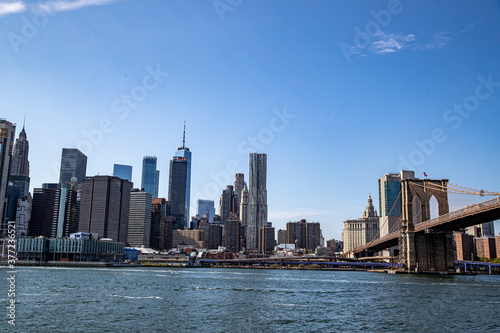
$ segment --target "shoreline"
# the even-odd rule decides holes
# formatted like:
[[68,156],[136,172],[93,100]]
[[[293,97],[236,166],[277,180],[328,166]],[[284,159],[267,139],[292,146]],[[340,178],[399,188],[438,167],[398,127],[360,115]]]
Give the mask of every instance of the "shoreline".
[[[22,267],[51,267],[96,268],[184,268],[197,268],[234,269],[265,269],[271,270],[326,271],[350,271],[374,273],[406,274],[415,275],[500,275],[500,272],[493,272],[490,274],[486,271],[476,270],[478,271],[458,272],[410,272],[398,270],[382,269],[367,269],[347,267],[316,267],[312,268],[304,267],[287,267],[251,266],[191,266],[181,263],[124,263],[102,262],[70,262],[50,261],[46,262],[28,261],[19,261],[13,266]],[[7,266],[7,262],[0,262],[0,267]]]

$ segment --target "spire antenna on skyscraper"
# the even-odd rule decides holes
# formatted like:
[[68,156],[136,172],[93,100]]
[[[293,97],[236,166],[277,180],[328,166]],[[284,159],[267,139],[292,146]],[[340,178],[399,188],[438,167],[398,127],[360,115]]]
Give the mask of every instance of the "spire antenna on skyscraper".
[[182,148],[185,149],[185,139],[186,125],[186,121],[184,121],[184,125],[183,138],[183,143]]

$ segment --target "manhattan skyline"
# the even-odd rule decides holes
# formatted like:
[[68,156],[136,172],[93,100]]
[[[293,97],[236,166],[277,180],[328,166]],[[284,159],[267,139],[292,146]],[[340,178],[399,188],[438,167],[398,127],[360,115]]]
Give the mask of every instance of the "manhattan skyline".
[[[369,192],[378,208],[378,179],[388,173],[398,173],[401,169],[414,170],[416,177],[447,178],[453,184],[500,192],[500,179],[496,170],[500,157],[497,153],[499,139],[500,71],[498,67],[500,27],[500,3],[487,0],[478,5],[469,1],[416,3],[411,1],[325,2],[244,1],[221,13],[211,2],[151,1],[146,5],[136,1],[87,1],[59,1],[43,8],[23,1],[0,1],[0,74],[0,116],[16,124],[16,139],[26,116],[26,131],[29,141],[31,189],[58,180],[62,148],[81,148],[88,158],[87,175],[111,175],[115,162],[133,166],[134,187],[139,187],[142,157],[157,156],[161,176],[159,196],[167,198],[169,161],[181,142],[183,120],[187,121],[186,144],[194,154],[191,175],[191,215],[197,199],[217,200],[225,186],[233,184],[235,172],[248,175],[248,153],[268,154],[267,179],[269,219],[277,229],[284,229],[287,221],[320,221],[325,238],[340,238],[343,220],[361,217]],[[381,29],[374,34],[361,33],[378,25]],[[30,25],[39,24],[28,34]]]

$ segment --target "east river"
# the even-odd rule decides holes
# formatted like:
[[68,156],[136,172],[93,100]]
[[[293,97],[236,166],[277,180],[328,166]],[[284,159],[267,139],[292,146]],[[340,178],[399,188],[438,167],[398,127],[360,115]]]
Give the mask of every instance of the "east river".
[[84,268],[18,267],[15,282],[15,326],[8,324],[9,282],[6,267],[1,267],[2,285],[0,299],[3,311],[0,332],[289,332],[443,332],[500,331],[500,275],[455,276],[395,275],[378,273],[334,271],[221,269],[199,268],[194,269],[154,268]]

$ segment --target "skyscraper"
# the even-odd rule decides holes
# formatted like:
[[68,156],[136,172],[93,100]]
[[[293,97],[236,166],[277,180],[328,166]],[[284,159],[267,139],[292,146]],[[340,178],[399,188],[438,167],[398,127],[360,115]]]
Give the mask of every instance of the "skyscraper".
[[406,171],[402,170],[399,174],[387,174],[378,180],[379,188],[379,202],[380,224],[380,237],[384,237],[394,230],[396,224],[400,218],[402,213],[401,198],[400,191],[401,193],[401,180],[411,178],[415,178],[414,171]]
[[184,123],[183,146],[179,147],[170,163],[169,186],[169,215],[176,217],[178,226],[181,228],[187,227],[189,222],[190,196],[191,166],[191,153],[187,147],[185,147],[185,125]]
[[321,239],[321,233],[320,224],[317,222],[308,222],[304,219],[297,222],[288,222],[286,226],[286,244],[295,244],[297,250],[301,248],[309,250],[313,250],[321,244],[320,237]]
[[244,187],[242,191],[240,203],[240,214],[239,214],[242,226],[245,227],[248,225],[248,210],[249,194],[248,190],[247,185],[248,184],[244,183]]
[[213,223],[214,218],[215,214],[214,201],[210,200],[205,200],[199,199],[197,202],[197,213],[201,218],[206,214],[208,214],[208,222]]
[[15,133],[15,125],[12,123],[4,119],[0,119],[0,220],[0,237],[5,236],[7,227],[6,225],[5,218],[7,213],[8,195],[8,186],[12,160],[12,156]]
[[25,130],[24,125],[14,146],[14,151],[12,163],[11,176],[24,176],[29,177],[29,162],[28,158],[29,148],[29,144]]
[[241,225],[240,221],[236,218],[229,218],[226,223],[224,230],[224,234],[225,244],[226,249],[234,253],[238,253],[240,251],[241,245],[240,239]]
[[244,174],[242,173],[236,173],[235,176],[234,187],[235,205],[236,209],[235,210],[238,217],[239,219],[240,217],[240,208],[242,196],[242,192],[244,188],[245,183],[244,178]]
[[153,198],[151,206],[151,222],[150,247],[157,250],[161,250],[166,249],[165,241],[166,235],[166,218],[167,202],[165,198]]
[[81,184],[86,176],[87,156],[77,149],[71,148],[63,148],[62,153],[61,161],[60,176],[59,183],[65,185],[70,184],[72,178],[77,178],[77,184]]
[[[239,215],[239,213],[236,213],[235,198],[235,194],[233,190],[233,185],[228,185],[221,195],[219,202],[219,214],[221,218],[222,225],[225,225],[226,222],[231,215]],[[239,205],[238,210],[239,212]]]
[[168,215],[176,217],[177,226],[182,229],[187,227],[188,217],[188,213],[186,207],[186,187],[187,165],[187,159],[175,157],[170,162],[169,187],[169,192]]
[[127,243],[127,238],[130,202],[130,193],[132,185],[129,181],[117,177],[105,176],[95,176],[86,178],[82,184],[82,190],[80,208],[79,231],[83,232],[96,233],[103,238],[111,238],[113,241]]
[[259,231],[260,236],[259,237],[259,251],[262,253],[270,254],[273,252],[275,245],[275,228],[269,223],[260,228]]
[[150,245],[151,225],[151,217],[152,197],[149,192],[141,191],[138,189],[132,189],[130,195],[130,201],[127,242],[132,247],[139,247],[143,246],[149,249]]
[[48,186],[34,189],[31,220],[28,227],[28,235],[35,237],[41,236],[50,237],[68,237],[70,233],[75,232],[75,218],[76,210],[77,192],[73,190],[68,185],[64,187],[51,188]]
[[[19,201],[27,198],[29,191],[30,182],[29,173],[29,160],[28,162],[29,145],[24,126],[23,128],[19,135],[19,136],[14,145],[14,151],[12,159],[12,166],[9,178],[8,199],[7,219],[10,221],[17,219],[17,216]],[[27,202],[25,199],[24,204],[25,206]]]
[[259,235],[259,229],[267,224],[267,215],[268,211],[267,202],[266,176],[267,170],[267,155],[263,153],[250,153],[249,174],[249,196],[248,213],[247,240],[246,244],[248,249],[258,249],[259,243],[258,239]]
[[113,171],[113,175],[114,177],[118,177],[123,179],[127,179],[130,182],[132,182],[132,166],[128,165],[116,164],[114,164]]
[[143,159],[142,172],[142,176],[141,187],[147,192],[151,194],[153,198],[158,198],[159,186],[159,170],[157,170],[157,156],[145,156]]
[[205,245],[207,249],[216,249],[222,245],[223,237],[223,228],[220,224],[216,223],[209,223],[203,220],[198,224],[198,230],[204,231],[204,239]]

